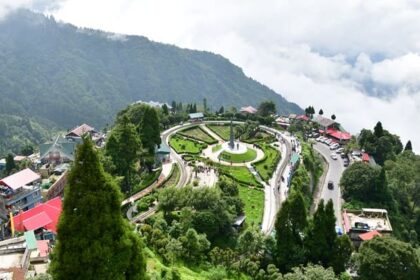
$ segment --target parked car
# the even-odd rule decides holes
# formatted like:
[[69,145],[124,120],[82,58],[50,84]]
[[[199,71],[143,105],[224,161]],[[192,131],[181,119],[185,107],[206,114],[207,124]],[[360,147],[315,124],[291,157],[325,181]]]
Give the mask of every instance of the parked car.
[[331,141],[333,140],[329,139],[325,141],[325,144],[329,145],[333,142]]
[[344,167],[348,167],[349,165],[349,160],[346,158],[344,158],[343,161],[343,165]]
[[320,136],[320,134],[318,133],[314,133],[312,134],[314,138],[316,138]]
[[317,142],[321,142],[323,138],[322,136],[318,137],[316,139]]
[[339,148],[335,151],[338,153],[342,153],[344,150],[344,148],[342,147],[340,148]]
[[328,181],[328,186],[327,184],[328,188],[329,189],[331,190],[334,189],[334,185],[333,181]]
[[339,144],[338,143],[334,143],[330,145],[330,149],[333,150],[337,149],[338,147],[339,149]]
[[331,156],[331,157],[333,160],[337,160],[337,158],[338,158],[336,153],[332,153]]
[[347,158],[347,154],[343,152],[341,154],[340,152],[340,157],[344,159],[345,158]]

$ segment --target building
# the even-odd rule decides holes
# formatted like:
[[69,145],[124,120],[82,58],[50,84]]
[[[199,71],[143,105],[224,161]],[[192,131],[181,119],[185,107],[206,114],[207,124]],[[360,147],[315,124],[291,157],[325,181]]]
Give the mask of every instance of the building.
[[155,152],[155,162],[157,163],[168,162],[170,159],[170,149],[168,145],[163,141],[162,142],[159,147],[156,147]]
[[320,115],[317,115],[313,120],[314,122],[318,124],[321,130],[323,130],[323,132],[326,132],[328,128],[331,128],[336,127],[337,123],[335,121],[328,118],[326,118]]
[[42,164],[47,164],[47,163],[55,165],[58,164],[71,162],[74,160],[75,152],[77,145],[81,142],[81,138],[77,139],[71,138],[71,139],[60,137],[62,136],[57,136],[54,141],[45,143],[40,145],[40,160]]
[[300,115],[298,116],[294,119],[307,122],[311,119],[307,116],[305,115]]
[[41,191],[40,188],[41,176],[28,168],[14,174],[4,178],[0,180],[0,198],[4,200],[5,208],[11,211],[27,210],[33,208],[34,206],[42,201]]
[[240,109],[240,113],[245,114],[256,114],[258,110],[255,108],[251,106],[246,106],[248,107],[243,107]]
[[286,129],[290,126],[290,120],[289,118],[284,116],[279,116],[281,117],[276,118],[276,123],[282,127]]
[[48,240],[36,240],[33,230],[23,233],[23,236],[8,239],[0,242],[0,280],[7,279],[26,279],[31,276],[42,273],[46,273],[48,266],[48,257],[50,250]]
[[361,242],[368,240],[372,238],[377,235],[389,234],[392,233],[392,227],[390,222],[388,216],[387,210],[383,209],[364,208],[361,210],[344,210],[343,215],[343,223],[345,232],[349,235],[350,239],[352,240],[356,247],[360,246]]
[[98,133],[94,128],[86,124],[83,124],[79,126],[68,132],[65,136],[67,138],[81,138],[83,135],[87,134],[94,135],[92,134]]
[[324,117],[320,115],[317,115],[312,121],[318,124],[320,128],[319,132],[340,143],[344,143],[350,140],[352,136],[351,135],[351,134],[345,131],[342,128],[338,123],[333,120]]
[[204,118],[204,114],[201,112],[197,112],[199,113],[193,113],[189,114],[189,117],[190,121],[194,123],[195,122],[201,122]]
[[52,240],[56,237],[53,236],[57,233],[57,226],[58,222],[62,209],[62,201],[60,196],[55,198],[47,201],[47,202],[38,204],[37,206],[29,210],[22,212],[18,214],[13,217],[14,229],[18,232],[23,232],[33,230],[37,239],[42,240]]

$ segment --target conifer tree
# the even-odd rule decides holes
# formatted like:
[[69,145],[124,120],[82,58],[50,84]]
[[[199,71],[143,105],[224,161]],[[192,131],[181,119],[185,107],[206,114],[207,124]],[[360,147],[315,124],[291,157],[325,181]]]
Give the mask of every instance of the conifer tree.
[[63,203],[63,209],[58,226],[57,244],[54,250],[50,270],[55,280],[76,280],[80,279],[123,280],[145,279],[145,259],[142,253],[142,242],[135,234],[121,215],[120,209],[121,205],[121,194],[111,176],[104,171],[91,141],[85,137],[83,144],[78,147],[74,163],[69,175]]
[[383,124],[379,121],[378,121],[374,128],[374,136],[377,138],[379,138],[383,136],[384,135],[384,131],[382,125]]
[[408,141],[405,146],[404,151],[412,151],[412,145],[411,140],[408,140]]
[[15,168],[16,170],[16,166],[13,155],[12,154],[8,154],[6,158],[6,162],[5,171],[8,176]]
[[160,145],[161,141],[160,134],[159,118],[157,113],[155,109],[151,107],[147,107],[144,114],[140,124],[140,135],[143,146],[146,150],[149,155],[153,155],[155,150],[156,145]]
[[334,113],[331,117],[332,120],[335,120],[336,119],[336,115]]
[[322,111],[324,110],[320,109],[318,114],[322,116],[324,112]]
[[281,271],[284,272],[290,271],[294,267],[305,262],[305,254],[303,244],[303,238],[302,236],[307,224],[306,215],[306,209],[302,195],[299,193],[294,193],[282,204],[282,208],[277,215],[275,227],[276,231],[277,249],[276,255],[277,264]]

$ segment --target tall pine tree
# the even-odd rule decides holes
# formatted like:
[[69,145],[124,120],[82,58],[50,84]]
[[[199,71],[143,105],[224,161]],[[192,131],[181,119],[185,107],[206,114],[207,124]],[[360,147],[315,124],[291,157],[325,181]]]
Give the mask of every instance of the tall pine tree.
[[306,210],[303,198],[301,194],[298,192],[292,194],[282,205],[281,209],[277,215],[275,226],[276,232],[277,248],[276,257],[277,265],[282,272],[288,272],[294,267],[305,262],[305,254],[303,245],[303,233],[307,225],[306,214]]
[[123,280],[145,279],[145,259],[142,253],[142,242],[135,234],[121,215],[120,209],[121,205],[121,194],[116,184],[109,174],[105,173],[91,141],[85,137],[83,144],[78,147],[74,164],[69,175],[63,203],[63,209],[58,226],[57,244],[54,250],[51,267],[51,272],[55,280],[76,280],[80,279]]

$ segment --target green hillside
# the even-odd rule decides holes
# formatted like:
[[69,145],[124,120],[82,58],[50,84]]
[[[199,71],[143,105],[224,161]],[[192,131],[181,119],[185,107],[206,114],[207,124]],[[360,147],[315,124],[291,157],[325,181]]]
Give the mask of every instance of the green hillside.
[[258,105],[262,100],[269,99],[275,102],[280,113],[285,113],[302,111],[296,104],[290,103],[267,87],[244,75],[243,71],[224,57],[207,52],[189,50],[150,41],[146,37],[134,36],[123,36],[87,29],[82,29],[24,10],[19,10],[0,22],[0,114],[24,116],[43,125],[53,125],[60,129],[69,129],[80,123],[87,122],[98,128],[112,121],[116,112],[128,104],[138,100],[169,102],[201,102],[205,96],[210,108],[217,109],[222,105],[229,106]]

